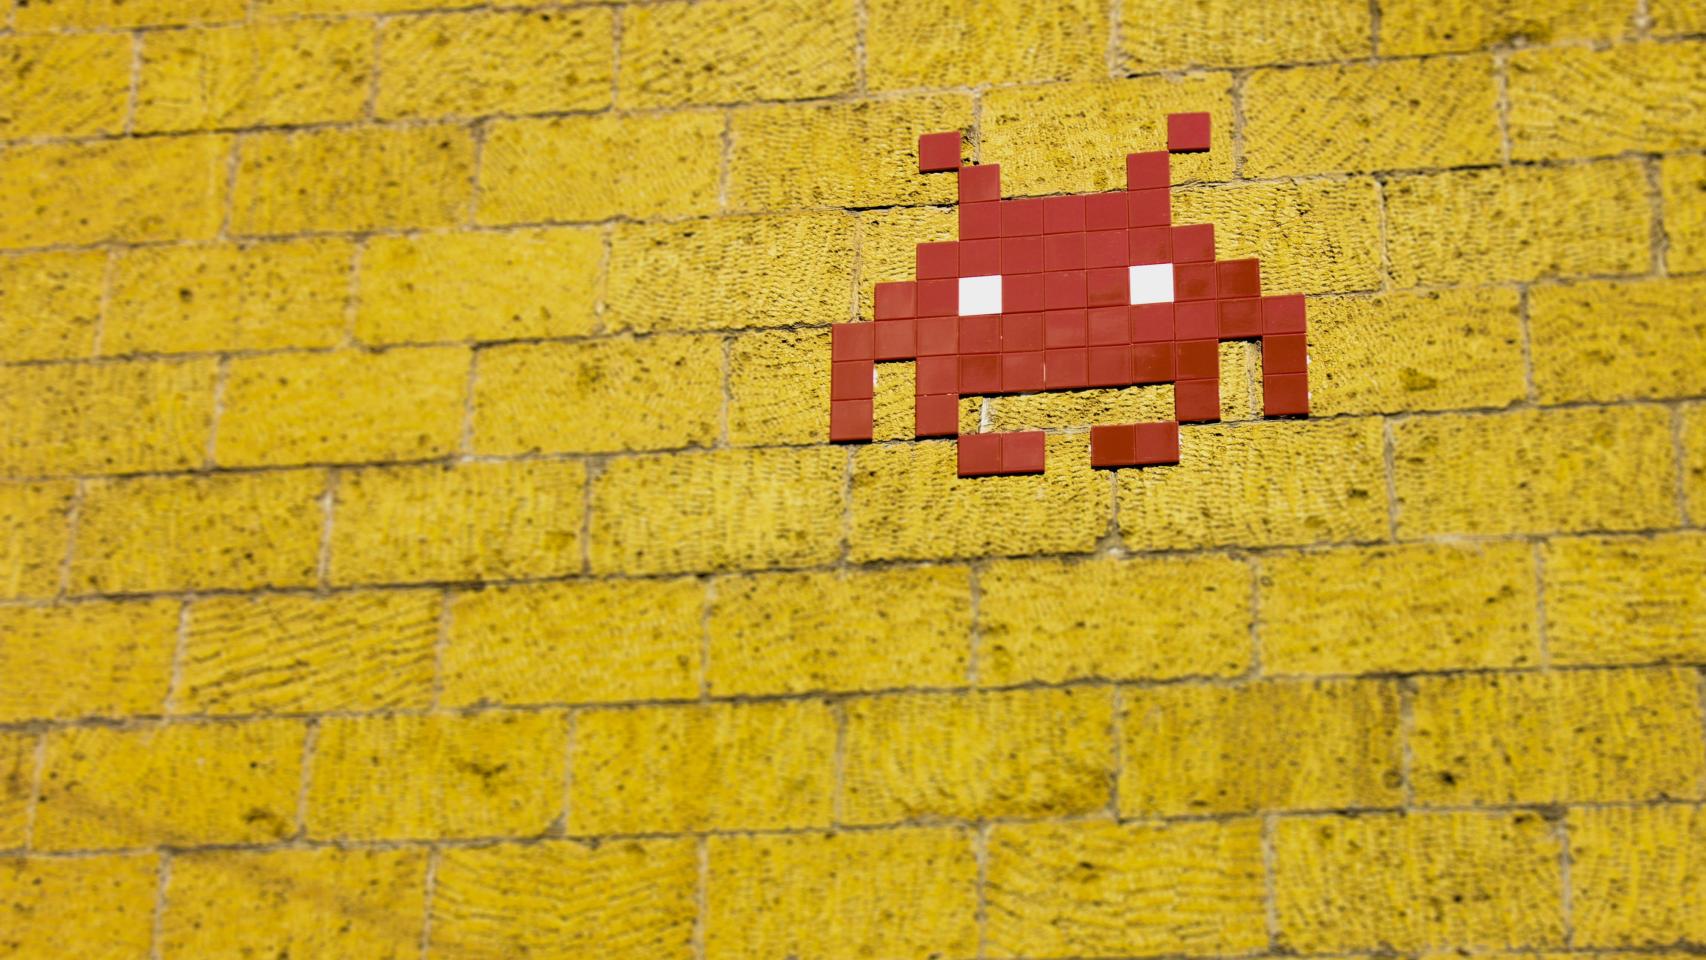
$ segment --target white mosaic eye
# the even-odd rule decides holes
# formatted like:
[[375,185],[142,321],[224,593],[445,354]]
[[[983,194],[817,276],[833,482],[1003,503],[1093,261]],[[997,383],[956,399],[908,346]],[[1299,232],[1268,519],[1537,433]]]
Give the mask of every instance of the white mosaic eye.
[[1174,298],[1173,281],[1174,273],[1172,264],[1130,265],[1130,304],[1144,304],[1173,302]]
[[959,314],[963,316],[993,314],[1002,313],[1002,280],[1000,276],[978,276],[959,278]]

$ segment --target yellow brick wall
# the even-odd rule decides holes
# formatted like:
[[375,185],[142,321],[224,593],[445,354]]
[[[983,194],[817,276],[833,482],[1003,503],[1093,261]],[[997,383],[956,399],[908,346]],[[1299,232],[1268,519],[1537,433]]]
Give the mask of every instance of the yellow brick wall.
[[[1688,0],[659,0],[564,4],[418,0],[0,0],[0,958],[645,958],[649,960],[1057,960],[1146,957],[1658,957],[1706,949],[1706,17]],[[1177,159],[1176,220],[1214,222],[1221,257],[1260,256],[1270,291],[1309,295],[1314,417],[1260,421],[1255,350],[1227,344],[1226,422],[1183,427],[1181,465],[1108,473],[1088,467],[1088,423],[1162,417],[1170,387],[967,403],[967,424],[1049,429],[1047,475],[956,480],[952,442],[911,440],[911,364],[882,368],[875,445],[826,444],[830,324],[870,318],[873,284],[910,276],[913,243],[954,236],[953,178],[916,174],[917,134],[958,127],[1015,196],[1121,187],[1125,153],[1161,147],[1167,111],[1211,113],[1214,150]]]

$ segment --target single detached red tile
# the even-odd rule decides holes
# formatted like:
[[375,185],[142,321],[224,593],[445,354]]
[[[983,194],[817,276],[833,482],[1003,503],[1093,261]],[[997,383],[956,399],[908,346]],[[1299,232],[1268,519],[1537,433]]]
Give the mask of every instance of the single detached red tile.
[[916,395],[958,394],[958,358],[947,354],[946,356],[920,356],[916,365]]
[[1088,195],[1084,198],[1085,208],[1085,228],[1090,231],[1115,230],[1126,227],[1126,203],[1123,191]]
[[1082,270],[1085,266],[1085,234],[1081,232],[1048,235],[1043,238],[1044,269],[1048,271],[1069,270]]
[[1136,424],[1137,462],[1142,465],[1175,464],[1179,462],[1179,439],[1178,424],[1175,420],[1155,423]]
[[1133,382],[1139,384],[1172,382],[1175,378],[1174,349],[1171,343],[1152,342],[1134,344],[1132,348]]
[[1170,192],[1168,188],[1128,191],[1128,227],[1164,226],[1171,223]]
[[1130,325],[1127,311],[1130,307],[1120,306],[1091,307],[1087,312],[1087,343],[1092,346],[1130,343]]
[[913,281],[877,283],[874,288],[873,315],[876,320],[911,318],[916,316],[916,285]]
[[959,362],[960,373],[959,380],[959,392],[963,395],[997,393],[1001,391],[1001,356],[997,354],[977,354],[975,355],[961,355]]
[[897,360],[914,358],[917,354],[916,337],[916,319],[877,320],[874,324],[874,359],[879,360]]
[[951,316],[958,316],[958,278],[937,279],[919,280],[917,287],[917,308],[920,317]]
[[1107,267],[1122,267],[1128,265],[1128,240],[1127,231],[1123,229],[1093,230],[1082,235],[1084,240],[1085,264],[1088,268]]
[[1002,435],[1002,472],[1008,474],[1041,473],[1045,470],[1046,438],[1042,430],[1009,433]]
[[1000,201],[1000,232],[1003,237],[1037,235],[1043,233],[1043,200],[1039,198],[1021,198]]
[[872,400],[868,399],[836,400],[831,401],[830,424],[830,438],[832,442],[851,442],[868,441],[872,438],[874,418]]
[[958,277],[958,243],[950,241],[921,243],[916,246],[915,273],[920,280]]
[[1081,308],[1086,306],[1087,279],[1084,270],[1050,272],[1042,275],[1045,279],[1045,308],[1050,309]]
[[1170,185],[1170,155],[1164,151],[1147,152],[1127,154],[1127,190],[1135,190],[1164,188]]
[[1172,152],[1203,152],[1210,149],[1211,118],[1209,113],[1203,112],[1169,114],[1168,119],[1168,149]]
[[1031,392],[1043,390],[1045,386],[1045,359],[1043,350],[1026,352],[1007,352],[1002,355],[1002,388],[1004,392]]
[[997,475],[1002,472],[1002,437],[997,434],[963,434],[957,440],[957,471],[959,476],[966,477]]
[[1218,343],[1214,340],[1191,340],[1176,342],[1176,374],[1179,379],[1206,379],[1217,378],[1219,373],[1219,362]]
[[1083,309],[1049,311],[1045,315],[1045,345],[1051,348],[1084,346],[1087,342],[1087,312]]
[[1256,297],[1260,295],[1260,279],[1259,260],[1253,259],[1246,259],[1223,261],[1217,264],[1218,274],[1218,295],[1223,298],[1244,297]]
[[1000,273],[1005,274],[1040,273],[1044,269],[1043,238],[1039,236],[1003,237],[1000,242]]
[[862,323],[839,323],[832,326],[832,360],[837,361],[870,360],[874,358],[874,324]]
[[1085,198],[1079,195],[1050,197],[1044,198],[1044,233],[1082,232],[1085,230]]
[[992,202],[963,203],[958,209],[959,235],[962,240],[997,238],[1000,234],[1000,216],[997,203]]
[[1081,389],[1088,386],[1088,357],[1087,350],[1083,348],[1053,349],[1045,351],[1045,387],[1050,390],[1067,389]]
[[1175,305],[1174,311],[1176,334],[1180,340],[1216,339],[1219,335],[1218,306],[1214,300],[1181,302]]
[[1008,314],[1001,317],[1001,343],[1003,352],[1039,351],[1045,348],[1045,329],[1044,314],[1032,312],[1030,313]]
[[1215,254],[1213,224],[1192,224],[1172,228],[1172,259],[1177,262],[1189,262],[1212,261]]
[[1305,298],[1301,295],[1262,297],[1263,332],[1268,334],[1283,333],[1302,333],[1306,331]]
[[1264,377],[1270,374],[1302,374],[1307,372],[1307,357],[1306,334],[1276,334],[1262,337],[1262,369]]
[[1135,425],[1115,425],[1111,426],[1091,426],[1091,463],[1093,467],[1103,468],[1135,465],[1137,461],[1137,434]]
[[1124,386],[1132,383],[1130,347],[1125,345],[1087,347],[1088,357],[1088,381],[1091,386]]
[[1212,422],[1220,419],[1220,409],[1218,379],[1180,380],[1174,385],[1176,417],[1179,422]]
[[1220,337],[1228,339],[1257,337],[1262,331],[1261,301],[1256,298],[1245,298],[1219,301],[1220,315]]
[[964,277],[997,275],[1000,271],[999,254],[1001,241],[994,239],[962,241],[959,246],[958,275]]
[[942,395],[923,395],[915,398],[915,436],[922,437],[958,436],[958,397],[950,394]]
[[1131,334],[1133,342],[1166,342],[1171,350],[1171,343],[1176,337],[1174,317],[1174,303],[1156,303],[1129,306],[1128,313],[1132,326]]
[[1267,417],[1301,416],[1309,414],[1309,392],[1306,374],[1280,374],[1270,375],[1263,371],[1264,412]]
[[916,337],[919,356],[958,354],[958,317],[930,317],[918,319]]
[[962,137],[960,131],[952,131],[921,135],[919,143],[919,172],[938,172],[957,169],[960,164],[960,156]]
[[1014,312],[1029,312],[1040,311],[1045,308],[1045,274],[1036,273],[1019,275],[1005,274],[1002,278],[1002,304],[1004,310]]
[[1199,300],[1214,300],[1217,295],[1216,272],[1214,263],[1175,263],[1174,268],[1174,292],[1176,301]]
[[1001,348],[1000,323],[1000,315],[979,315],[959,318],[959,349],[962,354],[989,353],[999,352]]
[[832,363],[832,400],[870,399],[873,395],[874,377],[874,362],[867,359]]
[[1000,194],[1000,164],[995,164],[974,166],[961,166],[959,174],[958,202],[962,204],[998,201]]

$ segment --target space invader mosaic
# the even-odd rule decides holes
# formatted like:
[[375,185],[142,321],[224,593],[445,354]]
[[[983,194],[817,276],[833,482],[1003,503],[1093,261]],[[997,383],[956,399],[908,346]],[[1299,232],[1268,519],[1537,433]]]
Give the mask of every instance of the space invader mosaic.
[[930,134],[919,138],[919,172],[957,172],[959,240],[917,245],[916,280],[875,285],[874,322],[835,324],[832,333],[831,440],[844,443],[871,440],[876,362],[916,360],[916,437],[958,437],[958,474],[967,477],[1043,472],[1044,432],[959,434],[958,411],[960,397],[1173,383],[1176,418],[1163,422],[1091,426],[1091,459],[1098,468],[1178,463],[1180,423],[1219,420],[1219,341],[1260,340],[1264,415],[1270,417],[1307,416],[1309,409],[1305,308],[1303,296],[1263,296],[1257,259],[1216,261],[1213,224],[1174,225],[1171,216],[1171,153],[1207,151],[1211,121],[1207,113],[1169,114],[1167,150],[1128,154],[1125,192],[1001,199],[999,164],[962,165],[960,132]]

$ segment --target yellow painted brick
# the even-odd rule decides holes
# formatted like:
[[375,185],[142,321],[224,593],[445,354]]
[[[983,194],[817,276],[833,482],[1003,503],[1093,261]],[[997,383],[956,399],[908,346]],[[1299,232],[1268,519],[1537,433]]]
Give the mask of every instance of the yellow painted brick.
[[1706,11],[1691,0],[1652,0],[1649,9],[1653,32],[1662,35],[1696,34],[1706,32]]
[[873,832],[805,834],[801,835],[712,837],[709,842],[705,950],[710,957],[809,957],[821,960],[863,960],[870,957],[965,957],[977,953],[977,863],[968,832],[951,829],[902,829]]
[[321,848],[262,852],[226,851],[191,853],[173,858],[160,927],[160,949],[163,955],[210,958],[374,956],[401,957],[418,951],[425,898],[428,853],[424,850],[373,850]]
[[249,0],[31,0],[20,5],[15,24],[18,29],[65,26],[86,27],[128,27],[240,21],[244,18]]
[[989,835],[987,950],[990,957],[1094,955],[1207,955],[1261,952],[1268,944],[1264,913],[1262,850],[1260,824],[1254,819],[1157,825],[1120,824],[1104,821],[996,826]]
[[1382,673],[1531,666],[1540,661],[1532,551],[1526,543],[1388,546],[1268,555],[1261,559],[1262,664],[1265,671],[1276,674]]
[[181,604],[175,600],[132,603],[97,603],[52,607],[0,607],[0,635],[7,639],[0,647],[0,722],[161,714],[165,705],[179,625]]
[[1706,846],[1706,807],[1665,805],[1636,808],[1577,809],[1569,812],[1567,822],[1570,835],[1574,944],[1585,947],[1642,946],[1706,940],[1706,885],[1701,882]]
[[1085,678],[1134,679],[1171,679],[1190,676],[1234,676],[1251,667],[1251,577],[1247,565],[1222,556],[1184,559],[1098,559],[1079,562],[1047,560],[996,561],[981,573],[979,682],[1003,685],[1033,681],[1054,682]]
[[859,274],[859,316],[863,319],[872,319],[874,285],[878,282],[908,281],[915,279],[916,245],[921,242],[956,240],[958,235],[958,216],[956,207],[904,208],[864,211],[858,214]]
[[718,580],[707,624],[709,692],[720,697],[908,687],[948,687],[964,685],[970,653],[971,609],[967,568],[944,566],[881,569],[832,573],[762,575]]
[[960,94],[937,94],[899,99],[808,105],[756,106],[735,111],[730,122],[731,151],[727,201],[732,209],[759,210],[825,206],[863,207],[884,205],[951,202],[958,193],[954,176],[922,176],[917,169],[918,138],[922,133],[971,128],[973,113],[971,96]]
[[106,856],[86,858],[0,858],[0,909],[9,921],[2,945],[13,958],[32,960],[74,956],[91,960],[124,960],[149,955],[159,869],[159,856],[149,854],[137,856]]
[[331,14],[340,15],[356,13],[389,13],[453,7],[467,7],[479,5],[477,0],[395,0],[250,0],[256,15],[262,17],[283,17],[296,14]]
[[[34,792],[35,763],[38,739],[35,734],[13,733],[0,733],[0,849],[21,849],[25,844],[29,812]],[[4,903],[4,894],[0,894],[0,903]]]
[[1632,30],[1635,8],[1625,0],[1451,0],[1447,2],[1395,4],[1381,8],[1379,50],[1382,55],[1403,56],[1433,52],[1463,51],[1515,44],[1543,45],[1572,40],[1607,40],[1627,35]]
[[296,596],[208,597],[191,603],[174,706],[179,712],[216,714],[289,713],[426,707],[431,700],[442,600],[436,592],[341,593],[323,597]]
[[[729,353],[728,440],[735,445],[822,443],[827,439],[830,396],[831,340],[828,330],[764,331],[734,338]],[[877,367],[878,387],[888,386],[898,365],[885,363]],[[910,413],[912,398],[910,390],[906,400]]]
[[1052,194],[1126,189],[1126,154],[1165,148],[1167,113],[1205,111],[1212,115],[1211,150],[1207,153],[1173,155],[1173,182],[1229,179],[1233,171],[1232,135],[1233,123],[1229,76],[1221,74],[1178,79],[1161,77],[997,89],[984,94],[980,125],[979,162],[1001,165],[1003,196]]
[[1677,520],[1675,457],[1667,412],[1657,407],[1635,406],[1445,415],[1394,423],[1397,530],[1403,536],[1638,529],[1673,525]]
[[441,854],[431,903],[429,956],[472,960],[505,960],[516,957],[552,960],[593,957],[627,960],[683,960],[693,957],[698,861],[692,839],[622,840],[591,846],[564,842],[448,848]]
[[1544,550],[1547,633],[1551,656],[1556,663],[1593,664],[1667,662],[1694,663],[1706,661],[1706,595],[1699,586],[1706,581],[1706,538],[1696,532],[1643,538],[1559,538],[1548,541]]
[[812,213],[780,217],[733,217],[674,224],[621,224],[613,234],[606,322],[611,329],[658,330],[689,330],[829,324],[850,319],[849,299],[855,259],[852,218],[840,213]]
[[851,556],[856,561],[1089,551],[1107,531],[1112,508],[1106,475],[1091,469],[1086,434],[1047,437],[1045,475],[1010,476],[969,481],[956,477],[956,443],[945,441],[872,446],[857,450],[853,459]]
[[855,86],[856,11],[852,0],[729,0],[711,7],[680,2],[634,7],[624,11],[621,38],[620,104],[625,107],[652,107],[691,103],[736,103],[757,100],[805,99],[847,92]]
[[1199,684],[1132,689],[1124,692],[1119,799],[1122,816],[1145,817],[1283,810],[1397,806],[1403,799],[1398,688],[1393,682],[1360,680],[1297,681],[1263,680],[1237,686]]
[[1681,426],[1683,500],[1690,505],[1690,511],[1696,513],[1706,510],[1706,404],[1694,403],[1684,408],[1680,414]]
[[484,144],[479,189],[478,222],[492,224],[550,221],[590,221],[625,215],[636,217],[681,216],[711,213],[718,208],[724,118],[714,113],[688,112],[675,114],[626,116],[604,115],[532,120],[500,120],[490,124]]
[[121,133],[128,109],[132,50],[132,39],[124,34],[93,34],[25,35],[0,37],[0,126],[0,138],[13,139],[34,136],[67,136]]
[[1319,298],[1309,304],[1309,334],[1311,410],[1318,415],[1349,413],[1396,413],[1474,407],[1502,407],[1524,399],[1526,390],[1518,291],[1508,288],[1463,288],[1395,293],[1368,297]]
[[828,827],[831,816],[836,728],[829,706],[818,701],[784,701],[587,711],[574,718],[568,828],[571,834],[635,833]]
[[1497,673],[1417,678],[1409,745],[1414,756],[1413,785],[1416,803],[1434,805],[1648,801],[1683,798],[1700,799],[1706,776],[1706,745],[1702,742],[1699,674],[1690,669],[1646,669],[1504,674]]
[[695,579],[669,581],[642,580],[528,585],[457,594],[451,606],[448,642],[442,653],[443,699],[451,707],[487,703],[573,703],[694,698],[698,697],[705,591]]
[[101,352],[108,354],[190,352],[335,346],[346,328],[345,312],[353,247],[347,241],[323,239],[297,242],[149,247],[125,251],[116,258],[112,294],[102,330]]
[[1639,162],[1631,160],[1553,167],[1522,167],[1457,171],[1396,178],[1386,184],[1387,227],[1392,279],[1397,286],[1470,283],[1574,275],[1645,272],[1649,264],[1650,210],[1646,177]]
[[45,736],[40,792],[35,813],[34,847],[48,850],[275,842],[291,836],[297,831],[297,803],[306,726],[293,720],[260,720],[243,723],[146,724],[129,728],[76,727],[52,731]]
[[212,238],[219,229],[224,211],[230,136],[193,136],[17,146],[0,149],[0,180],[9,186],[0,196],[0,246],[9,247]]
[[1576,47],[1514,53],[1509,60],[1509,123],[1513,157],[1518,160],[1607,155],[1628,151],[1663,152],[1706,145],[1700,117],[1706,105],[1706,42],[1618,45],[1603,51]]
[[1085,0],[1003,0],[999,3],[919,4],[900,0],[877,0],[868,12],[868,78],[872,89],[964,86],[1088,78],[1105,75],[1109,30],[1107,6]]
[[1501,157],[1496,83],[1490,56],[1343,64],[1255,71],[1244,85],[1245,176],[1264,177],[1338,171],[1352,172],[1497,163]]
[[442,226],[463,222],[471,200],[474,148],[470,131],[459,126],[429,125],[248,134],[241,141],[233,197],[232,230],[243,235]]
[[[909,362],[885,363],[878,371],[873,393],[873,439],[879,441],[914,439],[915,425],[916,372],[914,363]],[[975,432],[976,419],[967,427],[962,413],[962,432]],[[978,402],[978,398],[961,398],[962,410],[967,406]]]
[[408,582],[554,576],[580,570],[582,554],[581,534],[587,470],[578,462],[526,461],[367,469],[339,477],[330,553],[330,580],[341,583]]
[[1706,154],[1664,157],[1660,166],[1660,178],[1664,212],[1664,226],[1668,241],[1666,265],[1672,272],[1692,272],[1706,270]]
[[322,524],[320,500],[326,480],[318,470],[285,472],[224,474],[198,477],[151,477],[87,482],[79,511],[76,548],[69,568],[72,593],[301,586],[314,583]]
[[496,113],[514,114],[603,108],[610,105],[613,57],[612,16],[607,10],[545,10],[521,12],[484,11],[440,14],[383,20],[379,29],[379,83],[374,112],[381,117],[466,116]]
[[363,20],[306,20],[276,24],[154,32],[144,35],[138,80],[135,129],[146,132],[359,120],[365,110],[373,67],[373,25]]
[[407,838],[536,836],[561,815],[565,766],[566,721],[562,712],[547,712],[330,718],[321,722],[307,796],[307,834],[319,838]]
[[[1172,384],[1156,384],[1116,389],[1098,389],[994,396],[987,398],[989,413],[988,428],[981,431],[975,428],[970,432],[996,432],[1044,429],[1079,428],[1100,424],[1124,424],[1170,420],[1176,415]],[[1222,382],[1223,402],[1234,389],[1234,384]]]
[[108,255],[102,251],[31,254],[0,257],[0,359],[10,361],[87,358],[94,350],[97,324],[100,318]]
[[830,563],[841,554],[846,452],[839,448],[794,450],[748,450],[622,458],[612,461],[593,482],[590,555],[593,571],[640,573],[699,572]]
[[211,360],[159,361],[110,364],[61,364],[0,369],[0,419],[8,426],[0,451],[0,471],[16,476],[161,470],[200,466],[204,462],[213,416],[213,391],[217,364]]
[[68,481],[48,484],[0,483],[0,598],[40,598],[53,596],[58,590],[62,567],[69,543],[68,511],[73,501],[74,483]]
[[473,447],[478,453],[503,455],[545,452],[605,452],[711,446],[722,430],[724,347],[716,337],[666,335],[635,340],[629,337],[565,344],[524,344],[481,351],[474,389]]
[[1372,179],[1355,178],[1344,180],[1316,180],[1244,184],[1176,190],[1173,196],[1175,224],[1206,223],[1213,224],[1219,259],[1259,258],[1264,293],[1333,293],[1375,289],[1381,285],[1381,234],[1378,221],[1379,189]]
[[1706,353],[1706,316],[1696,308],[1706,297],[1706,277],[1623,282],[1601,281],[1534,287],[1529,294],[1530,324],[1535,386],[1543,403],[1706,395],[1706,372],[1694,359]]
[[1108,807],[1113,770],[1112,699],[1107,689],[1032,689],[964,694],[904,694],[847,701],[841,820],[858,825],[935,817],[963,818],[1068,816]]
[[1173,2],[1137,5],[1122,10],[1120,41],[1121,68],[1132,73],[1199,65],[1218,66],[1343,59],[1370,53],[1370,7],[1355,0],[1330,0],[1324,3],[1301,0],[1278,0],[1257,5],[1237,3],[1233,0],[1216,0],[1210,3]]
[[1508,945],[1561,946],[1565,935],[1561,900],[1560,843],[1552,825],[1532,812],[1491,813],[1375,814],[1356,817],[1316,817],[1279,820],[1275,837],[1275,882],[1279,946],[1301,952],[1339,952],[1365,950],[1410,950],[1439,944],[1462,948],[1502,948]]
[[356,338],[369,343],[513,339],[585,335],[594,331],[597,284],[605,244],[598,230],[558,229],[371,237],[361,255],[359,271],[360,300],[355,321]]
[[1119,526],[1127,547],[1142,550],[1219,546],[1262,546],[1372,540],[1386,537],[1388,524],[1381,423],[1374,419],[1326,421],[1272,421],[1232,426],[1187,426],[1180,431],[1180,465],[1121,471],[1118,478]]
[[213,459],[222,466],[249,466],[323,462],[353,462],[434,458],[453,452],[461,438],[471,352],[461,348],[398,348],[377,354],[359,350],[235,358],[229,362]]

